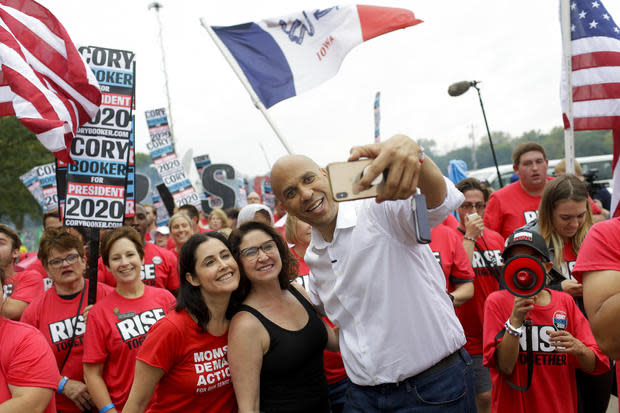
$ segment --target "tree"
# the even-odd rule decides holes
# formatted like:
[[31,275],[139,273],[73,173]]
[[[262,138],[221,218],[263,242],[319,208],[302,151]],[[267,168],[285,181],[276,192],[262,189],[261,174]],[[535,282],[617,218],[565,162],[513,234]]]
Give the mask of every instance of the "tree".
[[0,146],[2,150],[2,162],[0,162],[0,219],[7,219],[13,222],[19,231],[23,228],[24,218],[27,215],[40,220],[42,213],[41,207],[23,184],[19,177],[36,166],[54,161],[53,154],[43,147],[34,134],[23,126],[15,116],[8,116],[0,118]]

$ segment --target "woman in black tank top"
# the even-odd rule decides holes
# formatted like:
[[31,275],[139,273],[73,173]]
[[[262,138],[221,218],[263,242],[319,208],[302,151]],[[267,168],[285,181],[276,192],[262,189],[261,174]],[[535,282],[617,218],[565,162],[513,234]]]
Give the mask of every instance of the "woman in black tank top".
[[229,238],[233,254],[239,264],[241,276],[239,288],[232,299],[238,303],[238,312],[233,318],[230,325],[228,354],[233,382],[240,413],[252,412],[329,413],[328,390],[323,368],[323,351],[327,344],[330,350],[337,349],[337,332],[325,326],[302,291],[289,282],[297,275],[296,260],[289,251],[286,242],[272,227],[258,222],[248,222],[233,232]]

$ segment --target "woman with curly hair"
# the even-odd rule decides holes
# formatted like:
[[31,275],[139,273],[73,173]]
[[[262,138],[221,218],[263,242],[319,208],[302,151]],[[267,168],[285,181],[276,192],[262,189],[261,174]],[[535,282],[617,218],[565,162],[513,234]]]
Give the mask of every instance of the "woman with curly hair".
[[235,299],[242,303],[231,322],[229,334],[229,358],[233,384],[240,413],[251,412],[329,412],[328,389],[323,367],[323,351],[327,345],[330,350],[337,351],[337,331],[326,325],[315,311],[302,287],[289,282],[297,276],[297,263],[283,238],[270,226],[260,222],[251,221],[244,224],[232,233],[229,239],[233,255],[239,264],[241,277],[239,287],[235,294]]

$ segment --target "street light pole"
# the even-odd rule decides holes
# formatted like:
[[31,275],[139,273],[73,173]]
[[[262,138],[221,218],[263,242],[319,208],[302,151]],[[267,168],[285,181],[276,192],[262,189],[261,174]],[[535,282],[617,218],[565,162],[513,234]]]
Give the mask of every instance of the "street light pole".
[[159,11],[163,6],[161,3],[155,1],[149,4],[148,7],[149,10],[153,9],[155,10],[158,23],[159,33],[158,31],[162,58],[163,69],[165,90],[167,101],[168,122],[171,136],[172,134],[172,141],[173,149],[176,153],[175,144],[175,137],[173,129],[173,117],[171,107],[171,102],[169,90],[168,81],[167,69],[164,45],[163,41],[162,26]]

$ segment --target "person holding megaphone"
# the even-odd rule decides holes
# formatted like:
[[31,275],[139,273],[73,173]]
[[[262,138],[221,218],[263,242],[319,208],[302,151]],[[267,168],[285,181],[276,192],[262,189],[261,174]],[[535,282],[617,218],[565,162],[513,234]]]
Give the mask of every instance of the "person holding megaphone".
[[503,255],[504,263],[503,275],[500,280],[504,289],[493,293],[486,299],[484,315],[483,338],[484,364],[489,368],[493,385],[492,411],[511,412],[536,412],[540,411],[577,413],[577,395],[575,375],[575,367],[591,374],[601,374],[609,370],[609,361],[596,344],[590,326],[570,295],[545,288],[547,273],[553,266],[545,240],[538,232],[520,228],[508,237]]

